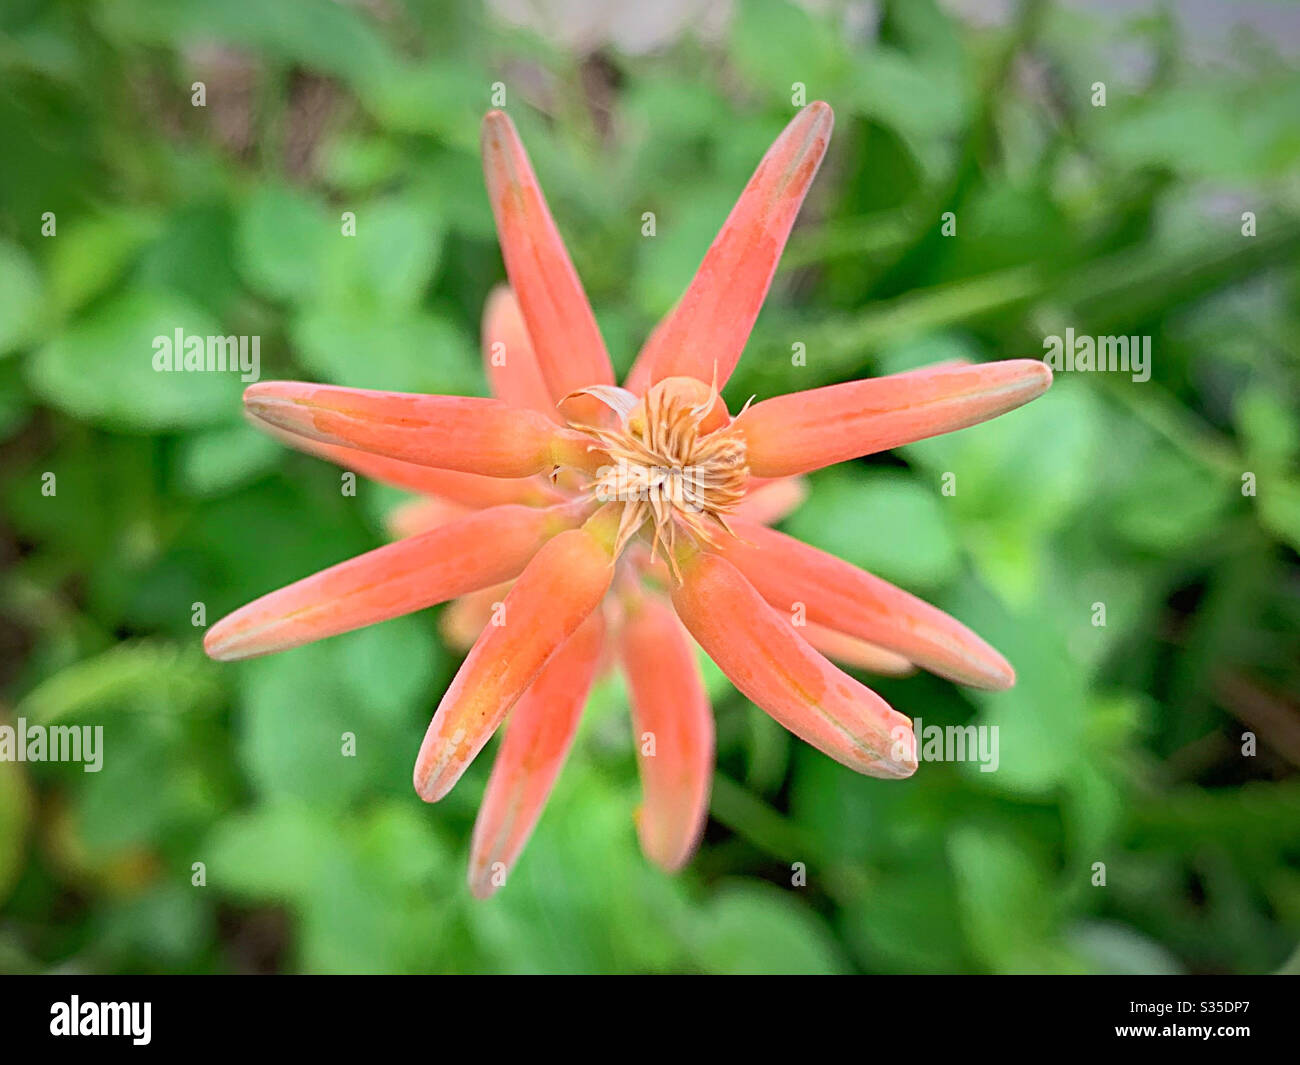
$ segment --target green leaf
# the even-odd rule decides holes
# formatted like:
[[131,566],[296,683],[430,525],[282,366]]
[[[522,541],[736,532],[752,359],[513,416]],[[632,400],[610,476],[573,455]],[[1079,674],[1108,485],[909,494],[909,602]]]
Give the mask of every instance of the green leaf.
[[[0,761],[0,904],[6,900],[23,869],[27,834],[33,808],[31,795],[22,766],[14,761]],[[0,723],[13,726],[7,719]]]
[[840,467],[815,476],[809,500],[785,522],[789,534],[886,579],[911,588],[937,587],[955,576],[960,558],[938,493],[899,473],[874,472],[864,475]]
[[237,266],[249,284],[272,299],[305,303],[320,295],[328,259],[339,251],[335,244],[347,239],[342,234],[342,220],[328,218],[323,207],[302,193],[281,185],[265,185],[257,188],[242,207],[237,220],[236,243]]
[[795,82],[805,84],[807,102],[832,96],[845,68],[846,56],[843,38],[828,21],[816,18],[802,7],[786,0],[751,0],[739,7],[732,24],[731,51],[737,66],[753,85],[789,103]]
[[162,291],[132,291],[76,322],[34,354],[28,366],[28,380],[33,391],[51,405],[76,418],[119,430],[154,433],[232,420],[240,410],[241,375],[227,371],[195,372],[155,369],[156,338],[165,338],[171,349],[177,329],[187,338],[217,336],[223,333],[206,314],[181,297]]
[[221,891],[253,898],[270,898],[299,903],[311,892],[323,873],[329,851],[333,846],[334,833],[329,819],[306,805],[286,801],[261,806],[247,812],[227,817],[217,826],[201,850],[200,860],[206,862],[208,885]]
[[262,795],[307,800],[338,809],[373,791],[404,795],[410,790],[410,769],[432,706],[424,698],[436,660],[432,634],[427,617],[405,617],[238,666],[244,703],[239,756],[254,785]]
[[464,395],[484,394],[486,387],[482,366],[468,337],[448,319],[423,311],[380,311],[347,302],[313,309],[294,321],[291,335],[300,360],[314,377],[346,386],[412,392]]
[[1271,465],[1289,462],[1300,453],[1300,421],[1293,406],[1275,389],[1264,385],[1249,386],[1237,399],[1235,406],[1235,420],[1243,437],[1248,457],[1255,462]]
[[[968,626],[1004,654],[1017,673],[1015,686],[1002,692],[971,691],[969,695],[982,709],[981,724],[999,731],[999,765],[996,772],[979,774],[977,765],[964,766],[992,786],[1014,792],[1038,795],[1053,789],[1066,779],[1082,754],[1086,709],[1084,695],[1086,680],[1082,669],[1069,651],[1065,633],[1070,612],[1050,597],[1014,613],[975,582],[964,582],[937,604]],[[1079,625],[1087,620],[1087,604],[1078,605]]]
[[726,974],[834,974],[846,971],[846,964],[829,931],[818,916],[793,895],[771,885],[750,882],[726,886],[715,895],[697,919],[691,941],[695,961],[707,972]]
[[19,713],[35,723],[52,724],[90,712],[122,708],[173,713],[187,713],[213,706],[219,695],[215,666],[199,652],[197,635],[193,647],[180,647],[151,640],[124,641],[99,654],[79,660],[54,673],[28,693],[18,706]]
[[433,277],[439,261],[443,237],[443,227],[438,213],[430,206],[411,199],[390,199],[356,208],[356,236],[344,237],[331,245],[329,287],[332,298],[352,298],[391,310],[407,309],[416,304]]
[[1294,550],[1300,551],[1300,485],[1295,482],[1273,480],[1258,486],[1258,505],[1261,518],[1266,527],[1281,540],[1291,545]]
[[1055,909],[1044,866],[1007,833],[960,828],[949,837],[948,851],[957,886],[963,926],[971,949],[991,971],[998,973],[1052,973],[1081,971],[1081,966],[1057,940]]
[[214,429],[187,437],[182,445],[179,457],[180,476],[186,491],[194,495],[216,495],[245,483],[272,468],[282,454],[283,448],[277,441],[247,425]]
[[680,882],[657,871],[640,856],[635,837],[633,811],[639,796],[629,756],[625,764],[628,774],[617,785],[585,763],[581,747],[571,755],[535,833],[502,889],[491,900],[473,905],[468,915],[476,941],[480,943],[493,971],[526,972],[663,971],[680,963],[690,931]]
[[135,210],[118,210],[102,215],[64,223],[53,245],[49,266],[49,297],[54,310],[59,315],[70,313],[109,288],[120,277],[141,247],[157,228],[157,220],[151,213]]
[[1067,935],[1068,943],[1090,966],[1094,972],[1110,975],[1181,975],[1185,970],[1179,961],[1163,946],[1135,929],[1114,922],[1088,921],[1075,926]]
[[643,238],[638,248],[637,283],[635,287],[642,308],[652,317],[662,316],[675,304],[691,281],[715,235],[722,225],[735,201],[737,189],[728,184],[724,187],[697,188],[689,201],[664,206],[656,214],[654,238]]
[[451,856],[431,830],[428,819],[408,804],[383,803],[354,816],[336,818],[308,805],[285,801],[263,806],[227,819],[211,834],[203,851],[211,887],[242,897],[288,904],[298,917],[298,967],[313,972],[355,972],[380,973],[428,971],[432,960],[449,954],[441,939],[448,933],[454,911],[449,896],[459,878],[453,874]]
[[6,355],[23,346],[33,338],[37,328],[41,304],[41,280],[28,254],[18,245],[0,239],[0,356]]
[[367,83],[377,72],[389,69],[395,60],[373,22],[361,10],[323,0],[290,0],[270,6],[257,0],[197,0],[180,6],[164,0],[135,0],[128,4],[113,5],[104,12],[104,25],[115,38],[173,48],[176,42],[197,39],[221,42],[308,69],[336,74],[356,85]]

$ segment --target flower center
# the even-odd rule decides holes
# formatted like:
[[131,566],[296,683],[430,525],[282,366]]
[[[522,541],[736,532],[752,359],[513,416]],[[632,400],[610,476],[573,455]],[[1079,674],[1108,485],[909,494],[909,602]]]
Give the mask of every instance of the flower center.
[[573,425],[594,438],[611,459],[585,488],[601,503],[623,503],[616,545],[619,552],[631,537],[648,525],[653,558],[661,551],[675,570],[675,549],[679,532],[706,544],[715,543],[720,530],[732,535],[725,518],[744,497],[749,473],[743,439],[729,430],[730,420],[714,389],[690,377],[673,377],[656,383],[640,400],[623,390],[599,396],[620,415],[618,428]]

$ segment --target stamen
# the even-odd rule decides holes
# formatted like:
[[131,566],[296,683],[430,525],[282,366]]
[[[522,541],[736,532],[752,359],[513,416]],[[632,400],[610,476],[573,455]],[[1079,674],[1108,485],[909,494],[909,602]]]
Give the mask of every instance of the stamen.
[[720,533],[732,534],[725,517],[744,497],[748,475],[744,441],[725,426],[712,427],[719,397],[716,382],[709,387],[694,378],[669,378],[654,385],[641,399],[629,404],[630,393],[606,388],[597,396],[618,414],[618,428],[571,423],[571,427],[590,436],[613,464],[584,487],[599,501],[623,503],[616,540],[617,552],[648,525],[652,562],[662,553],[675,575],[679,529],[697,544],[715,544]]

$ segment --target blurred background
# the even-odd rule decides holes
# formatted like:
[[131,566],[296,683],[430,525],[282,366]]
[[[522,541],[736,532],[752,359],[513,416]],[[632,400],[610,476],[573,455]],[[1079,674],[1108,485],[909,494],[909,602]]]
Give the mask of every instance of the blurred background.
[[[103,725],[104,768],[0,761],[0,969],[11,971],[314,972],[1265,972],[1300,969],[1300,363],[1300,75],[1300,7],[1284,3],[807,2],[437,3],[415,0],[8,0],[0,17],[0,559],[0,723]],[[262,593],[381,543],[397,493],[363,481],[345,497],[334,467],[289,451],[242,422],[236,376],[153,373],[151,338],[171,332],[260,335],[262,376],[426,392],[485,393],[476,335],[484,296],[503,275],[477,154],[479,120],[503,88],[620,370],[682,290],[763,151],[794,112],[799,88],[836,108],[836,134],[728,397],[730,403],[953,358],[1042,357],[1049,334],[1151,336],[1150,381],[1119,373],[1061,373],[1047,396],[995,423],[815,475],[811,497],[783,528],[937,602],[1005,652],[1021,678],[1008,693],[977,693],[925,675],[877,683],[890,703],[930,724],[999,726],[1000,768],[929,762],[903,784],[862,779],[792,739],[710,670],[718,724],[718,772],[707,837],[692,866],[670,879],[640,858],[631,821],[639,791],[622,684],[602,681],[540,828],[499,897],[474,903],[464,885],[468,837],[492,752],[436,807],[416,799],[409,773],[425,725],[459,659],[440,641],[436,609],[253,663],[215,665],[201,655],[202,625]],[[362,219],[353,243],[338,238],[342,211]],[[342,732],[358,734],[356,758],[339,757]]]

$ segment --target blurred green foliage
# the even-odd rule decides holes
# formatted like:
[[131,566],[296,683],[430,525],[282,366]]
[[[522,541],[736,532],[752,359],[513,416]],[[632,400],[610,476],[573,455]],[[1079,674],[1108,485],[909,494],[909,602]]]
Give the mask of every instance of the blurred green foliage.
[[[105,724],[105,768],[0,762],[0,968],[111,971],[1271,971],[1290,965],[1300,929],[1300,409],[1300,185],[1297,69],[1247,34],[1216,63],[1190,63],[1184,27],[1169,13],[1117,21],[1030,1],[1006,25],[968,28],[927,0],[884,2],[876,32],[821,19],[784,0],[746,0],[716,41],[693,33],[643,56],[613,47],[573,50],[487,20],[473,3],[226,0],[10,0],[0,23],[0,445],[3,449],[2,718]],[[891,703],[931,724],[999,725],[1000,769],[928,763],[907,783],[864,781],[790,738],[710,670],[719,731],[718,777],[707,841],[687,873],[668,879],[641,860],[631,823],[638,792],[623,689],[603,681],[542,824],[500,897],[472,903],[463,884],[467,840],[489,757],[438,807],[418,802],[408,773],[426,721],[455,666],[430,611],[265,660],[218,667],[202,657],[191,604],[204,603],[208,622],[257,595],[377,544],[395,493],[370,484],[344,498],[334,469],[264,440],[242,421],[234,376],[152,373],[150,338],[173,332],[260,335],[263,375],[428,392],[484,393],[476,330],[483,297],[503,274],[477,160],[477,127],[500,81],[621,370],[685,285],[756,161],[790,116],[795,82],[837,109],[836,137],[728,398],[730,402],[953,358],[1040,357],[1048,333],[1151,335],[1152,378],[1062,373],[1047,397],[993,423],[820,474],[788,530],[923,594],[976,629],[1016,664],[1020,683],[1008,693],[971,692],[925,675],[878,684]],[[356,241],[337,239],[342,211],[358,216]],[[357,758],[339,758],[341,732],[357,733]],[[956,212],[957,236],[941,236],[940,212]]]

